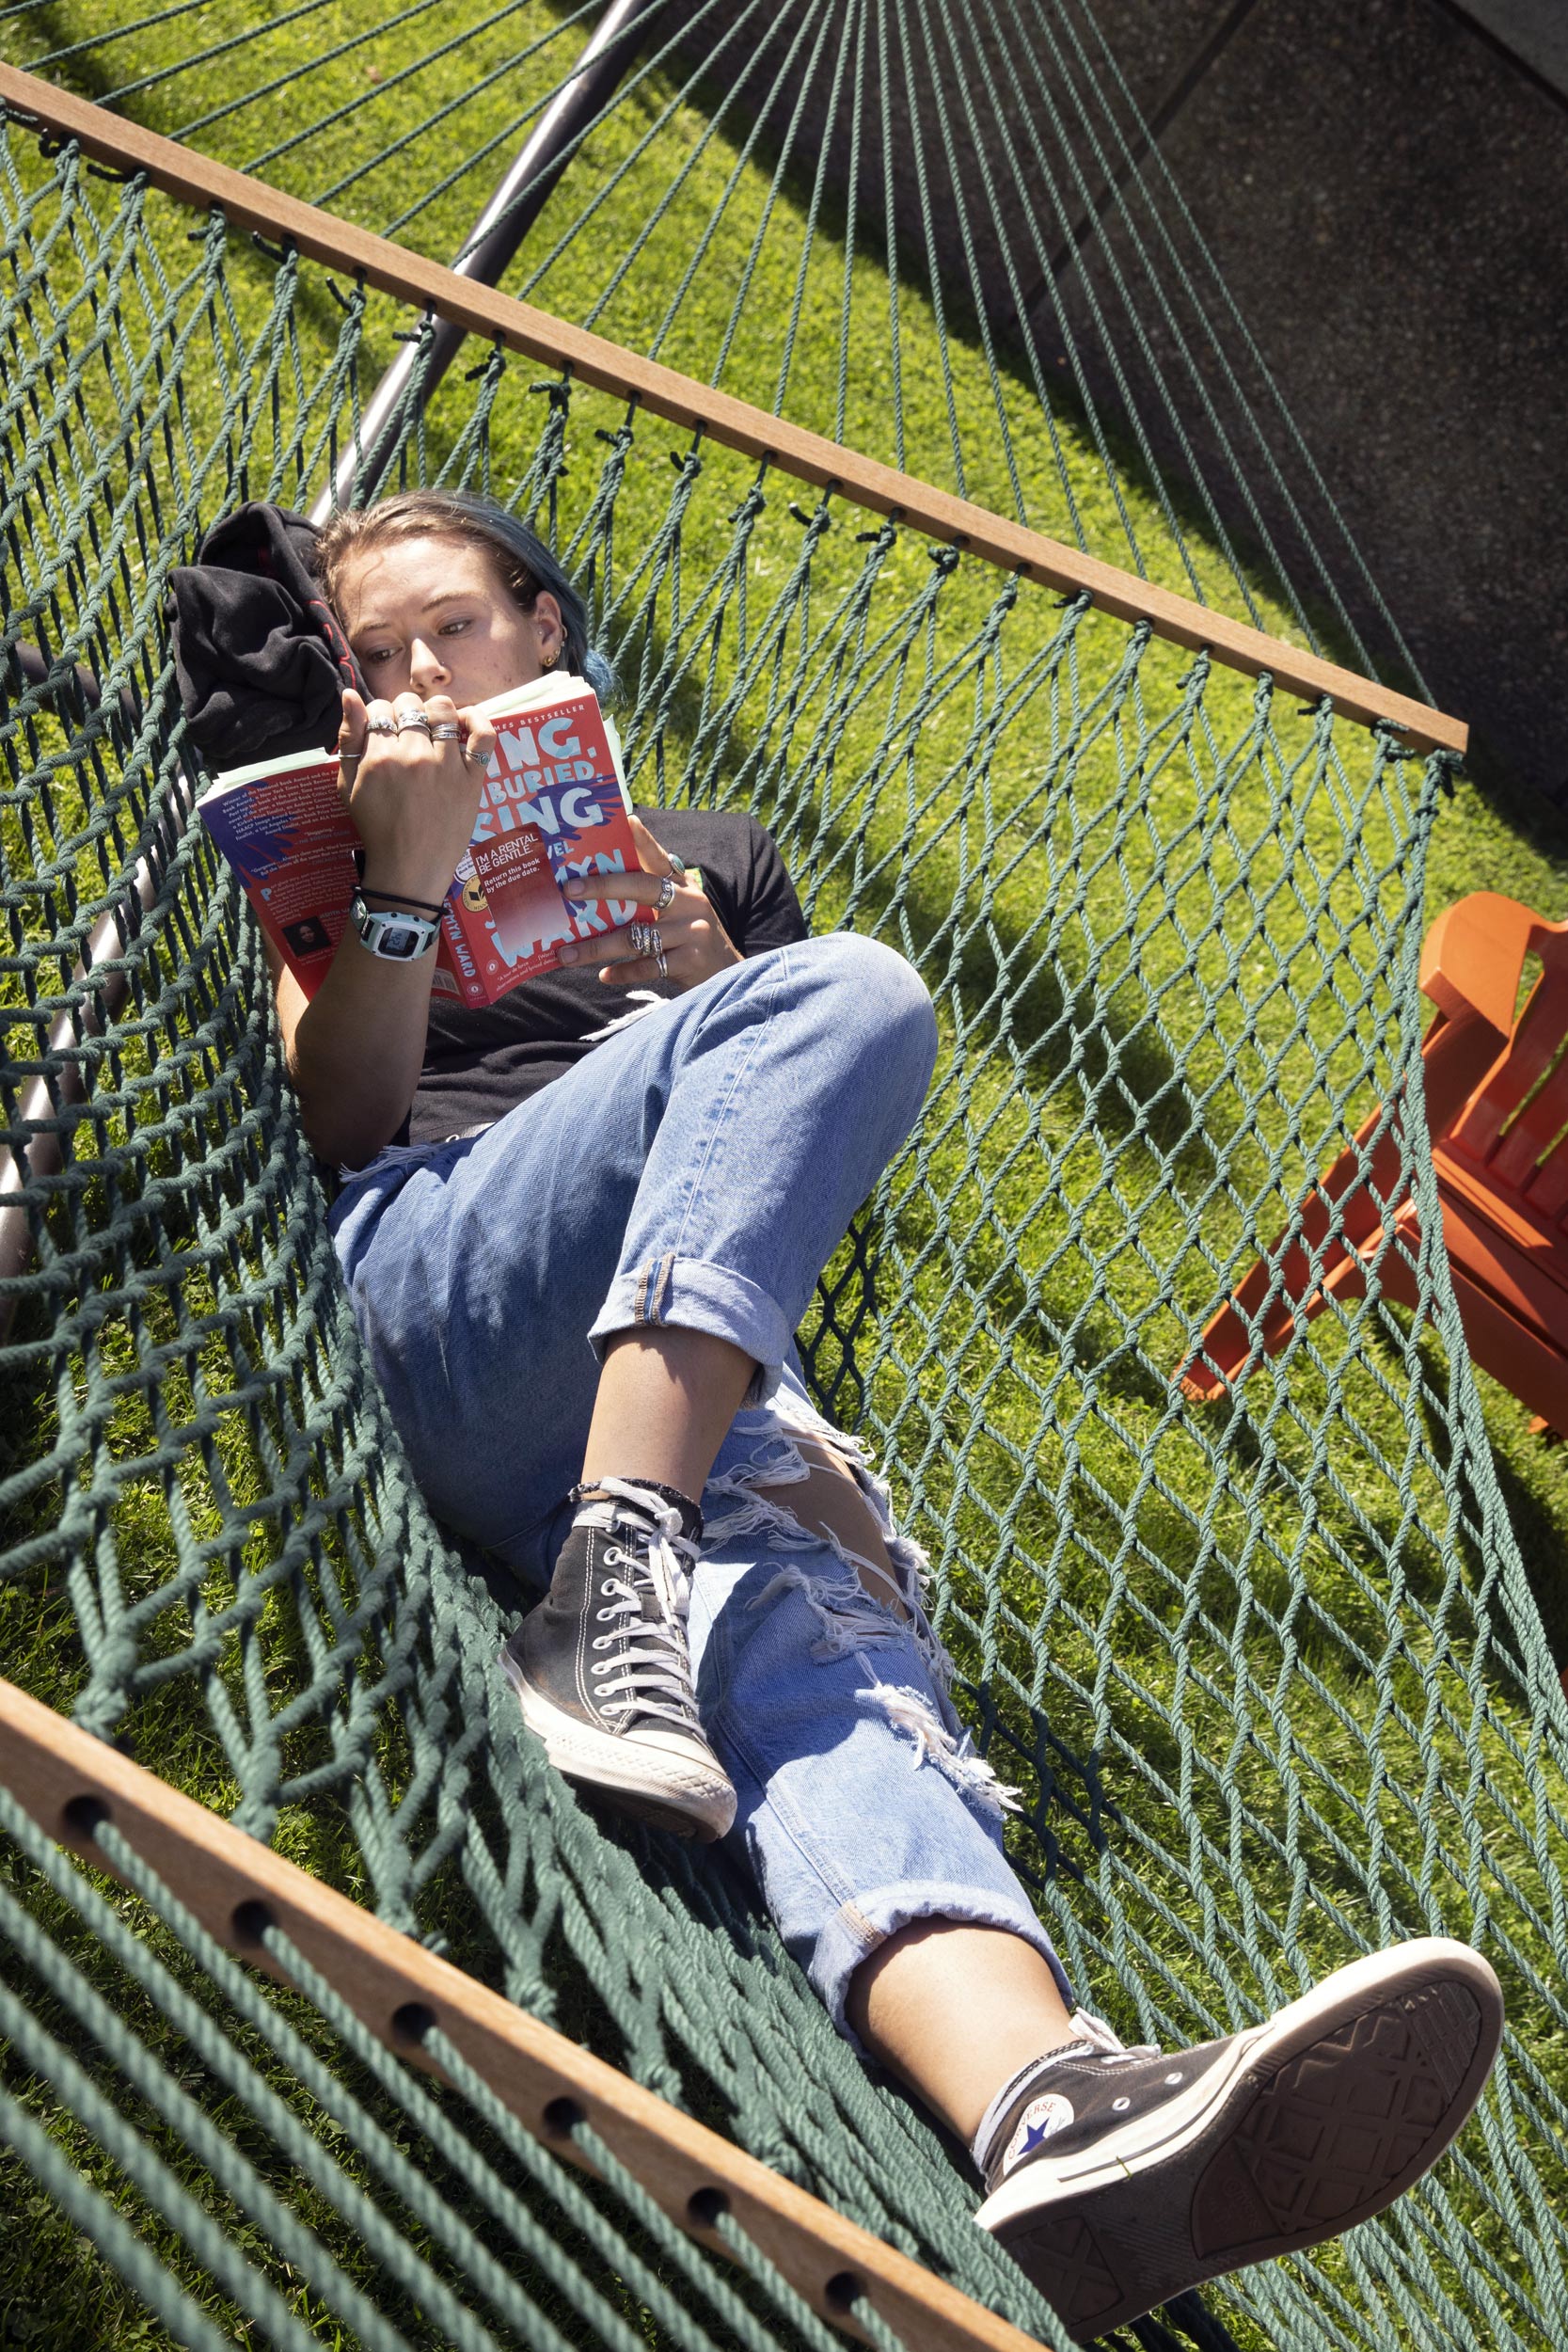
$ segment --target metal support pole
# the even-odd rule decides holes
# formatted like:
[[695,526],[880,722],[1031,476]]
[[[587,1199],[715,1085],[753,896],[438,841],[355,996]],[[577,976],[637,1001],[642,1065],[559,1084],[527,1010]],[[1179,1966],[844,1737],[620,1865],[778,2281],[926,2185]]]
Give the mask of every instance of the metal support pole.
[[[492,197],[453,265],[456,274],[495,286],[567,167],[575,146],[618,82],[635,53],[635,39],[668,0],[611,0],[570,79],[561,87]],[[372,496],[392,457],[388,427],[418,370],[422,372],[421,406],[450,367],[467,330],[427,311],[430,332],[404,346],[377,386],[356,434],[339,461],[331,486],[311,509],[310,520],[320,527],[337,507]]]

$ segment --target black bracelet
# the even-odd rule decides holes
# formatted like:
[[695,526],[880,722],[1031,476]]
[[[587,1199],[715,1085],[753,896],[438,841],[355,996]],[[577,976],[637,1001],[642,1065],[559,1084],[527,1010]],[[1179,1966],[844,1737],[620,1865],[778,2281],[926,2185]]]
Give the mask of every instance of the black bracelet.
[[359,886],[362,895],[391,900],[397,909],[406,908],[423,912],[437,918],[444,913],[446,901],[431,902],[420,900],[407,894],[391,892],[361,882]]

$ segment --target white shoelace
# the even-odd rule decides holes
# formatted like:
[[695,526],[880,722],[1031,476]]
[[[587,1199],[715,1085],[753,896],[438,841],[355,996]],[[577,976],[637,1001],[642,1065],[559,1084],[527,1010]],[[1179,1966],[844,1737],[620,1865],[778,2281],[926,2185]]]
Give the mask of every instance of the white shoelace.
[[1076,2041],[1087,2042],[1101,2056],[1111,2058],[1145,2058],[1161,2056],[1160,2046],[1152,2044],[1125,2045],[1105,2021],[1081,2008],[1072,2011],[1069,2021]]
[[[588,1505],[580,1517],[587,1524],[635,1541],[607,1547],[600,1556],[606,1567],[620,1566],[631,1572],[625,1579],[609,1577],[600,1583],[596,1620],[616,1629],[594,1638],[592,1647],[618,1652],[592,1669],[597,1700],[607,1721],[620,1722],[632,1713],[651,1713],[688,1732],[700,1732],[686,1637],[690,1569],[697,1549],[682,1535],[679,1511],[641,1486],[609,1477],[593,1482],[610,1500]],[[651,1595],[659,1614],[655,1622],[646,1620],[643,1607]],[[626,1647],[635,1620],[638,1645]]]

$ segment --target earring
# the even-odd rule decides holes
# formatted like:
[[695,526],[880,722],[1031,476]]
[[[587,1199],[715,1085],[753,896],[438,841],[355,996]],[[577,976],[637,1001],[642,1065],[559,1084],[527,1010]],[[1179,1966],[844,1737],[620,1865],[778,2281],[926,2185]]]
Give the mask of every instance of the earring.
[[560,647],[546,657],[542,657],[542,668],[546,673],[554,669],[560,658]]

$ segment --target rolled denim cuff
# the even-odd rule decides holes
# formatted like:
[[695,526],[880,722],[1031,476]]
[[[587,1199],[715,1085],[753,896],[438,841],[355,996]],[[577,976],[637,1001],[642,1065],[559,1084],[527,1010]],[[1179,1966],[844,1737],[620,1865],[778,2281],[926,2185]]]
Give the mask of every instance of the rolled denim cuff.
[[776,1369],[786,1359],[794,1332],[778,1302],[745,1277],[721,1264],[671,1252],[615,1278],[588,1336],[601,1361],[609,1340],[627,1330],[673,1326],[696,1329],[728,1341],[763,1366]]
[[1047,1961],[1069,2012],[1078,2005],[1069,1981],[1044,1929],[1021,1894],[1015,1903],[998,1889],[980,1890],[972,1884],[905,1881],[842,1906],[817,1941],[808,1965],[809,1978],[840,2032],[858,2051],[863,2048],[846,2018],[849,1983],[859,1966],[903,1927],[922,1918],[946,1918],[966,1924],[1000,1929],[1019,1935]]

